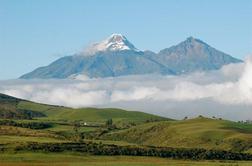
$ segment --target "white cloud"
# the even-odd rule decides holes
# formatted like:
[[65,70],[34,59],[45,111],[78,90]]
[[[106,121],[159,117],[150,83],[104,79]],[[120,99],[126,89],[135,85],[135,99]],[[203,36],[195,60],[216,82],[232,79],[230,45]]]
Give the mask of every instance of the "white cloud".
[[123,101],[140,100],[147,99],[151,99],[153,95],[159,93],[160,89],[159,89],[155,87],[135,87],[125,90],[116,90],[112,92],[111,98],[111,102]]
[[[237,116],[241,115],[245,117],[252,114],[252,85],[252,59],[248,58],[244,64],[230,64],[217,71],[193,73],[188,75],[176,76],[145,75],[143,76],[129,76],[114,78],[109,78],[89,79],[85,77],[78,76],[77,79],[55,80],[12,80],[0,81],[0,92],[14,96],[38,102],[75,107],[97,106],[102,107],[119,107],[132,109],[136,110],[139,109],[143,111],[176,117],[180,117],[186,115],[192,115],[200,109],[208,111],[205,114],[214,113],[218,114],[223,111],[222,115],[227,117],[232,114],[224,113],[228,110],[235,110],[232,108],[236,108]],[[247,113],[239,114],[240,109],[247,111]],[[219,112],[215,110],[222,108]],[[177,114],[181,114],[174,116],[178,110]],[[193,113],[192,109],[196,110]]]

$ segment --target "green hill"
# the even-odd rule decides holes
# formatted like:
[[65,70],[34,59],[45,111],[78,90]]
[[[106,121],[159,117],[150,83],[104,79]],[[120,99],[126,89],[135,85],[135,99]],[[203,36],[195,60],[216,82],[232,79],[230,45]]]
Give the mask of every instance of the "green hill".
[[7,112],[14,113],[20,117],[19,119],[30,119],[34,117],[39,120],[52,121],[74,121],[79,120],[89,122],[95,122],[97,123],[102,122],[102,123],[109,119],[113,119],[114,122],[121,123],[134,123],[138,124],[147,121],[151,121],[170,120],[167,118],[162,117],[141,112],[133,111],[128,111],[120,109],[108,108],[85,108],[75,109],[66,107],[41,104],[11,97],[6,95],[0,94],[0,112],[3,116],[0,117],[1,118],[6,118],[11,119],[15,117],[14,115],[6,117],[3,115]]
[[[112,130],[117,130],[131,127],[137,125],[152,121],[165,121],[170,119],[162,117],[141,112],[110,108],[84,108],[76,109],[60,106],[41,104],[24,100],[1,94],[0,95],[0,112],[2,116],[0,118],[0,142],[5,142],[11,140],[18,142],[27,142],[37,140],[37,138],[52,140],[52,137],[58,141],[72,141],[84,136],[85,139],[93,139],[98,137],[103,134]],[[104,124],[111,118],[114,124],[109,127]]]
[[43,113],[34,111],[29,108],[19,108],[18,105],[19,103],[23,101],[23,100],[17,98],[2,94],[0,94],[0,118],[7,119],[31,119],[34,117],[41,117],[45,116]]
[[128,141],[126,142],[155,146],[182,147],[195,148],[218,149],[238,151],[243,151],[252,152],[252,124],[247,124],[223,120],[211,119],[202,117],[200,118],[186,120],[176,121],[156,122],[139,125],[125,130],[118,131],[111,133],[107,134],[102,138],[113,140]]
[[47,116],[39,119],[44,120],[53,120],[60,121],[58,120],[67,121],[74,121],[79,120],[89,122],[96,122],[94,123],[104,122],[109,119],[113,119],[114,122],[121,123],[134,123],[138,124],[147,121],[155,121],[170,120],[170,119],[154,115],[136,111],[128,111],[120,109],[110,108],[83,108],[75,109],[66,107],[54,106],[39,104],[25,101],[21,101],[18,105],[18,108],[22,109],[26,109],[28,108],[46,115]]

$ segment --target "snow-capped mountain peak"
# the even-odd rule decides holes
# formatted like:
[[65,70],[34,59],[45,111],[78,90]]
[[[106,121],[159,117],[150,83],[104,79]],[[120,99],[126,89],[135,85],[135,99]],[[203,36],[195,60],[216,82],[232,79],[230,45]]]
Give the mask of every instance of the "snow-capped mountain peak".
[[124,35],[120,34],[117,34],[115,33],[111,35],[106,39],[100,42],[93,44],[85,50],[85,53],[89,53],[93,54],[97,52],[115,51],[131,50],[134,51],[138,52],[141,50],[139,50],[131,43],[128,40]]
[[126,37],[120,34],[113,34],[104,40],[91,46],[88,52],[81,54],[76,54],[72,56],[66,56],[59,59],[47,66],[36,69],[35,70],[20,77],[24,79],[39,78],[58,78],[62,79],[67,78],[73,78],[85,80],[88,76],[90,78],[107,77],[113,77],[131,75],[156,74],[169,75],[182,74],[220,69],[224,65],[232,63],[240,63],[242,61],[220,51],[198,39],[191,37],[180,43],[171,47],[163,49],[158,54],[150,51],[138,51],[126,38]]

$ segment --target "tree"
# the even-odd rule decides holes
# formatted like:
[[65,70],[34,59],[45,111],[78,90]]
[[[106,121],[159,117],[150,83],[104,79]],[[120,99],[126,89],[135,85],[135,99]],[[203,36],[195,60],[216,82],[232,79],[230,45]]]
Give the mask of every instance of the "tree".
[[113,123],[112,119],[108,119],[106,122],[106,126],[109,127],[110,127],[114,124]]
[[82,134],[82,133],[79,132],[80,128],[80,123],[76,122],[75,121],[73,129],[75,134],[74,135],[74,141],[79,142],[81,142],[84,137]]

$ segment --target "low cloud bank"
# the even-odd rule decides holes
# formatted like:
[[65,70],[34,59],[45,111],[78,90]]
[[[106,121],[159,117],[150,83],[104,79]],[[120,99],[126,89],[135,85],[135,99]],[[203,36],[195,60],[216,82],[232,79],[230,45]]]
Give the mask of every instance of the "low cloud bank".
[[143,76],[129,76],[114,78],[107,78],[89,79],[85,77],[76,77],[76,79],[54,80],[10,80],[0,81],[0,93],[3,93],[21,98],[44,103],[68,106],[77,108],[78,107],[94,106],[101,107],[115,107],[126,108],[179,118],[183,116],[192,116],[196,113],[211,115],[218,115],[231,119],[252,118],[252,57],[246,59],[245,63],[235,64],[228,65],[217,71],[193,73],[188,75],[176,76],[145,75]]

